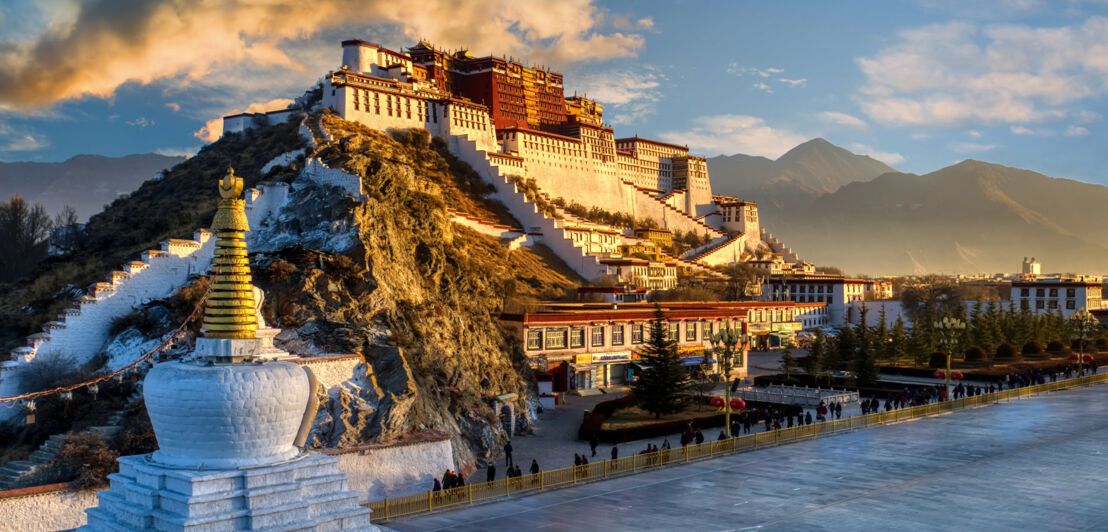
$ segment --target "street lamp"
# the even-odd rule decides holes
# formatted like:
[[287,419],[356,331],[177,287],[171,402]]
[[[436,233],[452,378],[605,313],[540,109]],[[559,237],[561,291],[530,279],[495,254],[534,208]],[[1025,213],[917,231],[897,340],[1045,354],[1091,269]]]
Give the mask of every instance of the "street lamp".
[[946,316],[942,320],[934,322],[934,326],[939,334],[939,342],[946,354],[946,369],[945,374],[946,396],[947,400],[952,399],[951,380],[951,358],[953,350],[957,347],[959,337],[966,328],[966,323],[959,319]]
[[1078,375],[1082,375],[1082,365],[1084,361],[1084,355],[1083,350],[1084,344],[1090,333],[1099,328],[1100,324],[1098,319],[1083,307],[1070,316],[1068,324],[1071,332],[1071,336],[1076,337],[1079,343],[1078,368]]
[[733,368],[733,362],[735,355],[735,347],[741,341],[745,341],[745,336],[729,325],[710,337],[713,353],[718,357],[719,370],[725,385],[725,399],[723,407],[725,411],[725,433],[727,437],[731,437],[730,428],[731,428],[730,417],[732,410],[730,375]]

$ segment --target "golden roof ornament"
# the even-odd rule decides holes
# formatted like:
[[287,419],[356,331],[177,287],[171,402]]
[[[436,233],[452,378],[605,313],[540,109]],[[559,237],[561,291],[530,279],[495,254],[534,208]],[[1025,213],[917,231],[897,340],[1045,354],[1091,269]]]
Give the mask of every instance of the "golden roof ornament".
[[253,289],[245,238],[245,232],[250,230],[245,211],[245,201],[242,197],[243,189],[243,178],[234,175],[233,169],[228,168],[228,173],[218,182],[221,198],[211,227],[217,238],[214,252],[212,274],[212,290],[205,302],[203,326],[204,338],[254,339],[257,327]]

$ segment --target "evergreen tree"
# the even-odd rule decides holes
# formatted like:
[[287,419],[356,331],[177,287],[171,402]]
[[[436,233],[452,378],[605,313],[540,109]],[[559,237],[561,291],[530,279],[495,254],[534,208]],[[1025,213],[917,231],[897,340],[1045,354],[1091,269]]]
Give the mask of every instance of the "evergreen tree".
[[846,325],[838,330],[838,335],[836,344],[836,348],[833,352],[835,356],[829,361],[827,369],[848,369],[853,363],[858,346],[858,340],[854,328],[849,325]]
[[814,337],[809,347],[807,356],[799,361],[799,365],[809,375],[816,377],[824,370],[824,366],[827,361],[827,354],[828,346],[827,339],[823,334],[821,330],[817,329]]
[[873,348],[869,345],[860,345],[855,351],[853,365],[853,369],[859,386],[872,386],[876,384],[878,379],[878,373]]
[[905,328],[902,317],[899,316],[893,327],[887,347],[888,357],[895,364],[899,364],[902,358],[906,356],[908,351],[908,338],[905,332]]
[[875,357],[885,361],[892,360],[888,357],[889,353],[888,344],[889,346],[889,332],[886,325],[887,315],[885,304],[881,304],[880,310],[878,318],[879,322],[875,331],[873,344]]
[[999,345],[1005,341],[1002,326],[1002,310],[995,301],[990,301],[986,309],[987,323],[988,328],[987,337],[991,341],[989,349],[995,350]]
[[973,338],[969,328],[969,320],[966,313],[966,306],[962,303],[960,303],[951,310],[951,317],[967,324],[966,328],[959,331],[958,340],[956,348],[956,353],[963,353],[971,345],[973,345]]
[[679,412],[684,406],[684,392],[688,384],[688,374],[679,356],[677,339],[670,336],[667,318],[660,306],[656,304],[654,321],[651,321],[649,342],[645,345],[642,355],[646,366],[632,387],[642,409],[653,414],[657,418],[664,414]]
[[868,325],[868,307],[863,303],[860,308],[859,323],[856,329],[856,333],[857,343],[859,348],[866,348],[872,345],[872,340]]
[[992,347],[989,346],[987,335],[987,327],[985,323],[984,308],[984,304],[981,299],[977,299],[974,304],[974,308],[970,315],[967,328],[970,335],[970,342],[974,345],[980,346],[987,352],[992,352]]

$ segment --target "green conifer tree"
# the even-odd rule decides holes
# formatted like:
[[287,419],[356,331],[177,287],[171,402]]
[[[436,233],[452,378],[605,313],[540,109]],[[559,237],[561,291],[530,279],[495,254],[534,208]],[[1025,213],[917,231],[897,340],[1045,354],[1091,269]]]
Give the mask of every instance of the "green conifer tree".
[[650,338],[643,351],[642,356],[646,367],[631,387],[639,400],[640,408],[654,414],[656,418],[664,414],[679,412],[684,407],[684,393],[688,385],[688,374],[679,357],[677,339],[670,336],[667,318],[660,306],[656,304],[655,315],[650,327]]
[[807,374],[817,378],[820,373],[824,370],[827,356],[827,340],[821,330],[817,329],[814,337],[808,349],[808,355],[799,361],[799,365]]
[[890,339],[887,345],[887,349],[889,353],[888,358],[895,364],[899,364],[907,355],[909,346],[909,342],[902,317],[898,315],[897,319],[890,334]]

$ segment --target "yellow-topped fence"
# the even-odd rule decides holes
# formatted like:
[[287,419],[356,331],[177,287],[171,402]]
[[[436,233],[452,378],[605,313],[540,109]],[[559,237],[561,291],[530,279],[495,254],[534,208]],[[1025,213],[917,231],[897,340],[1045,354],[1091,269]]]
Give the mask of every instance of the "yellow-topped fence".
[[1000,391],[954,400],[781,429],[652,452],[636,454],[615,459],[545,471],[532,475],[499,479],[491,482],[474,482],[461,487],[375,501],[366,504],[372,511],[372,520],[377,521],[510,496],[516,493],[538,491],[650,470],[674,463],[682,463],[827,435],[912,419],[1069,388],[1108,381],[1108,374],[1098,374],[1056,382]]

